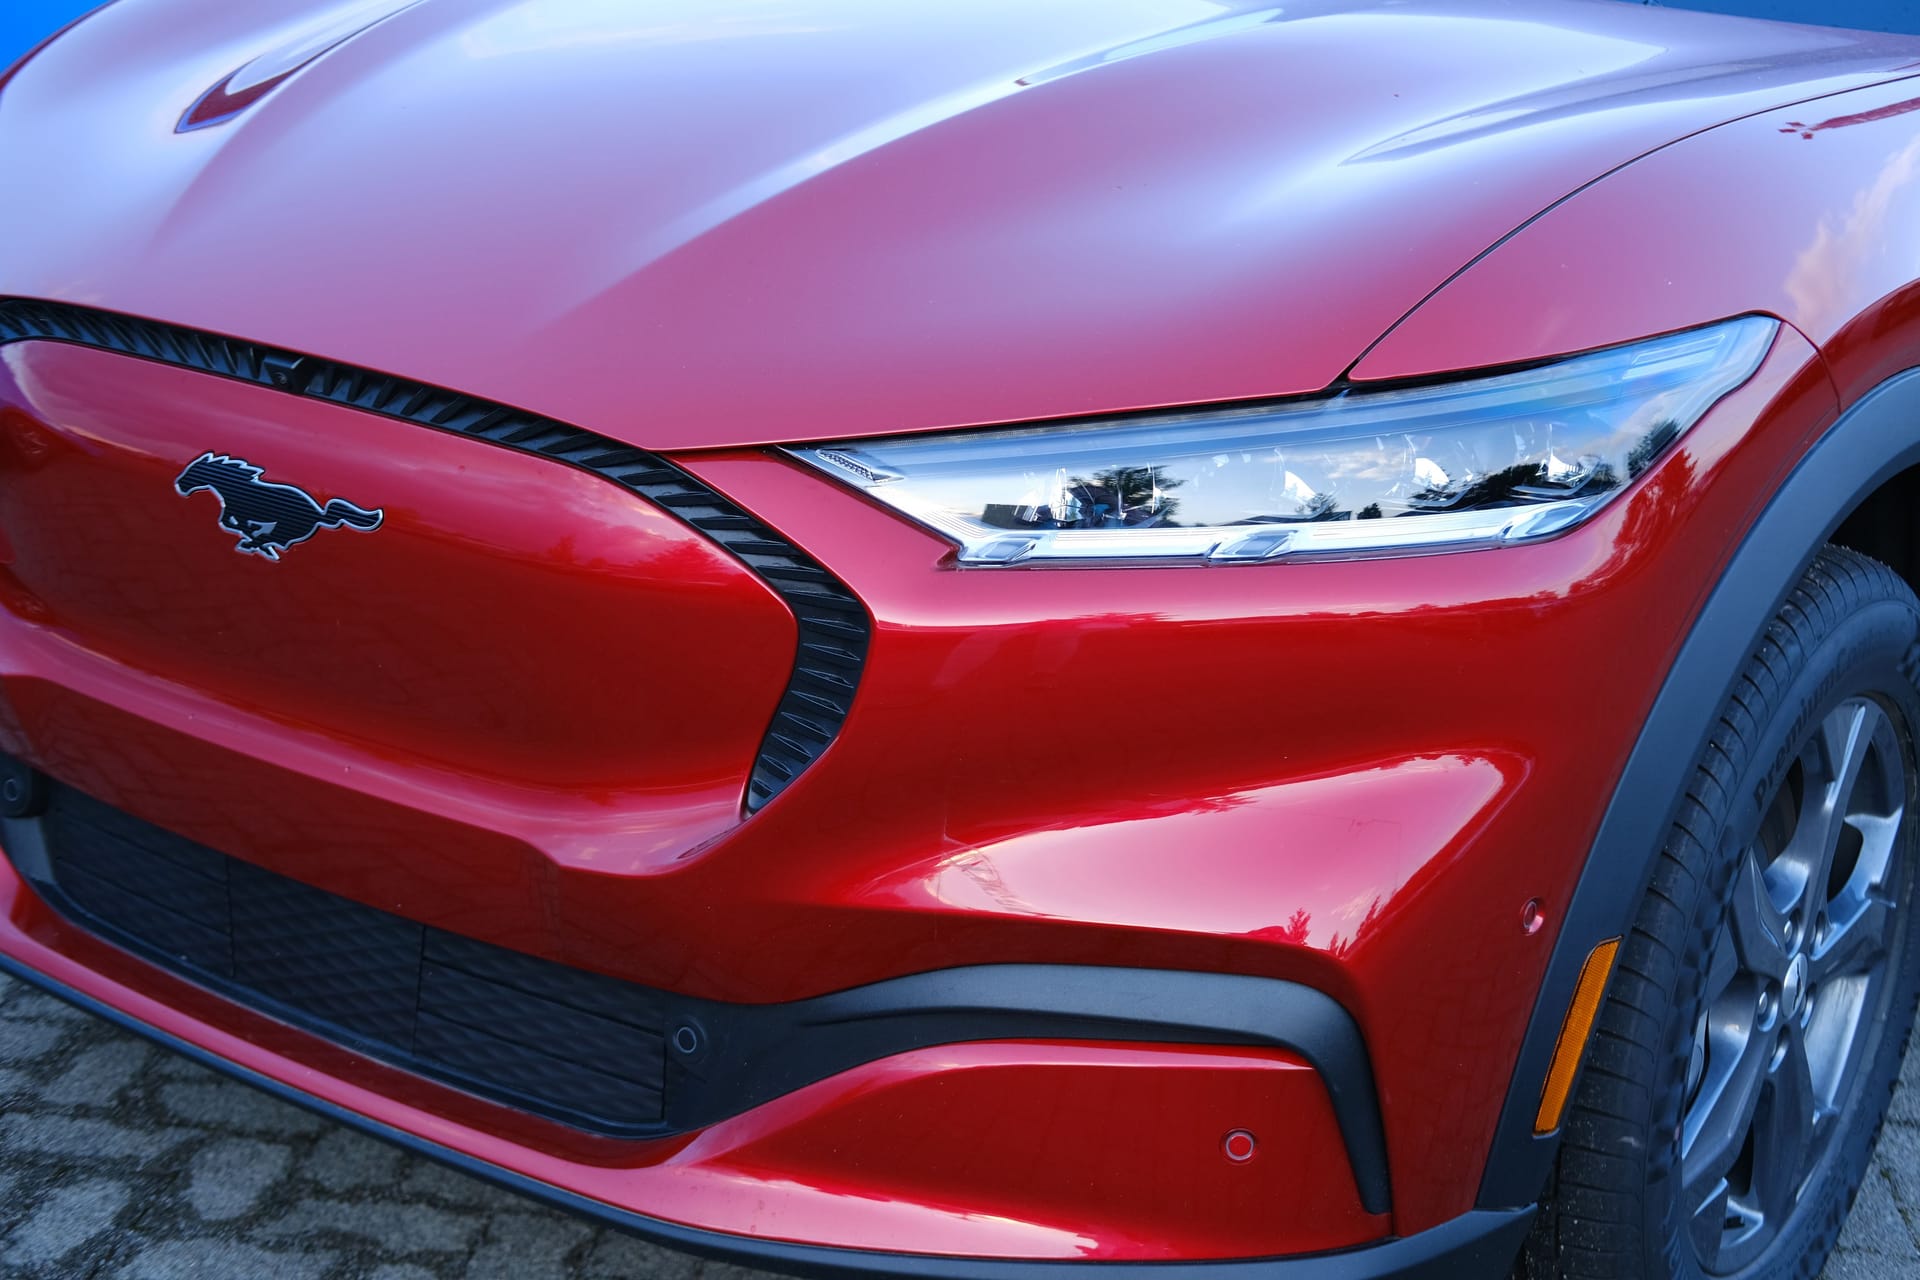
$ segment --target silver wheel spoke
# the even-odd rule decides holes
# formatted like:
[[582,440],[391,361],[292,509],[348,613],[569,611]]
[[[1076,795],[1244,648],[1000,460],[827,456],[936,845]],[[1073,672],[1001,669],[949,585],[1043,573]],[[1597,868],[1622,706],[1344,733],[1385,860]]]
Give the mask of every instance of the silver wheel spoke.
[[1766,1073],[1754,1131],[1753,1183],[1765,1215],[1777,1223],[1783,1221],[1797,1199],[1813,1144],[1817,1102],[1807,1056],[1798,1034],[1783,1035]]
[[1742,1029],[1709,1026],[1708,1068],[1697,1095],[1684,1120],[1682,1131],[1682,1179],[1689,1203],[1702,1204],[1716,1183],[1722,1183],[1743,1150],[1754,1120],[1773,1048],[1773,1037]]
[[[1766,875],[1760,867],[1758,851],[1748,849],[1735,882],[1729,920],[1733,947],[1717,949],[1713,961],[1717,967],[1740,969],[1779,981],[1785,976],[1792,957],[1787,940],[1787,919],[1770,898]],[[1709,1000],[1726,989],[1727,981],[1710,972]]]
[[1851,701],[1835,709],[1822,722],[1808,750],[1815,757],[1807,774],[1820,785],[1808,787],[1797,826],[1782,859],[1782,875],[1790,868],[1799,880],[1794,886],[1801,926],[1809,929],[1825,905],[1829,877],[1846,822],[1847,805],[1873,742],[1875,718],[1882,714],[1863,702]]
[[1820,736],[1834,783],[1840,795],[1850,794],[1859,776],[1879,721],[1885,714],[1871,703],[1855,699],[1842,704],[1822,721]]
[[1724,1178],[1716,1180],[1708,1187],[1696,1205],[1689,1224],[1689,1229],[1697,1256],[1704,1266],[1711,1269],[1718,1259],[1721,1247],[1728,1229],[1730,1189]]
[[1867,974],[1875,970],[1886,955],[1893,917],[1892,903],[1874,893],[1847,904],[1848,915],[1841,916],[1837,910],[1830,912],[1827,930],[1816,942],[1809,955],[1811,980],[1818,987],[1841,977]]

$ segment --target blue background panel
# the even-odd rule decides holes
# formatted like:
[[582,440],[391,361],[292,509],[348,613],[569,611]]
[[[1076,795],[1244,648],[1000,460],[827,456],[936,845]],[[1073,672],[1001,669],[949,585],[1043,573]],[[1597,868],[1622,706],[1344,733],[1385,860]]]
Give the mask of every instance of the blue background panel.
[[1889,32],[1920,33],[1920,5],[1911,0],[1646,0],[1678,8],[1702,10],[1782,21],[1791,21]]
[[[1752,16],[1856,26],[1869,29],[1920,32],[1920,4],[1912,0],[1647,0],[1683,8],[1703,9]],[[101,0],[0,0],[0,68],[7,66],[46,35],[99,4]]]
[[83,13],[98,6],[101,0],[0,0],[0,70],[8,66],[47,35]]

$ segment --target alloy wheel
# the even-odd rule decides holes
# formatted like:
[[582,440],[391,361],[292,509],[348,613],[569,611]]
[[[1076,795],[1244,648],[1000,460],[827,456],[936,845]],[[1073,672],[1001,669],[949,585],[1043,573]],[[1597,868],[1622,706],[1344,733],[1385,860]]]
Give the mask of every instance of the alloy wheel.
[[1902,858],[1897,857],[1909,788],[1909,770],[1895,721],[1878,701],[1855,697],[1832,709],[1812,732],[1764,812],[1759,832],[1736,869],[1731,908],[1710,954],[1688,1073],[1681,1133],[1681,1179],[1696,1256],[1709,1274],[1731,1274],[1750,1264],[1778,1236],[1823,1158],[1865,1063],[1887,990]]

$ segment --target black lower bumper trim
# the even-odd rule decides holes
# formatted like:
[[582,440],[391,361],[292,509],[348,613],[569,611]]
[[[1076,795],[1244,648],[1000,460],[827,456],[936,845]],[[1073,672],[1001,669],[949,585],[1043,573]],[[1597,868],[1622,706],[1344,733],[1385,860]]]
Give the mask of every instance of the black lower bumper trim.
[[937,1280],[1064,1280],[1093,1273],[1125,1273],[1149,1280],[1497,1280],[1506,1275],[1533,1217],[1533,1210],[1475,1210],[1418,1234],[1352,1250],[1291,1257],[1175,1262],[1108,1262],[1034,1261],[875,1252],[796,1244],[701,1230],[637,1214],[513,1172],[377,1121],[218,1056],[57,981],[5,955],[0,955],[0,971],[231,1077],[341,1123],[516,1192],[682,1251],[801,1276],[898,1276]]

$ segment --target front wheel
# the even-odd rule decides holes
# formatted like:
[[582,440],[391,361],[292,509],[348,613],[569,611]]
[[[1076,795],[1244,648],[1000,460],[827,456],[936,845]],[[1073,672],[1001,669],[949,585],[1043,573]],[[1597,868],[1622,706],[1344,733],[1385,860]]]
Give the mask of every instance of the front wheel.
[[1920,986],[1920,946],[1913,945],[1920,694],[1913,681],[1920,648],[1920,600],[1889,568],[1849,550],[1823,549],[1773,622],[1718,719],[1619,957],[1566,1122],[1552,1183],[1522,1262],[1527,1275],[1551,1280],[1808,1280],[1820,1272],[1863,1177],[1897,1077]]

